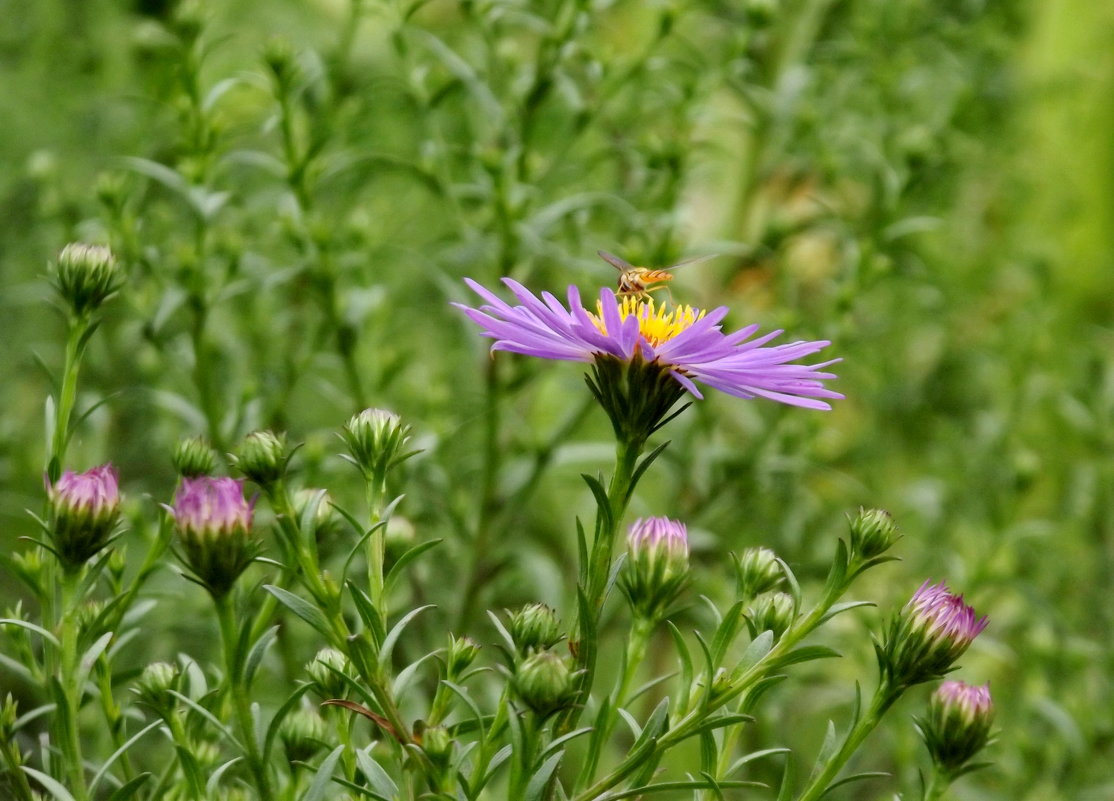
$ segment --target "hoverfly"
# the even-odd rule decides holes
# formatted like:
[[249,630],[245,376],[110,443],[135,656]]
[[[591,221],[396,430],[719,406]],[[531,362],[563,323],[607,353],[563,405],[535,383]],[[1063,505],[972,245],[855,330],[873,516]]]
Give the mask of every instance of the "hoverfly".
[[622,296],[647,297],[650,292],[669,288],[665,285],[674,279],[671,270],[686,265],[701,262],[714,257],[713,255],[706,255],[685,260],[669,267],[659,268],[651,268],[635,266],[607,251],[599,250],[597,255],[620,271],[616,294]]

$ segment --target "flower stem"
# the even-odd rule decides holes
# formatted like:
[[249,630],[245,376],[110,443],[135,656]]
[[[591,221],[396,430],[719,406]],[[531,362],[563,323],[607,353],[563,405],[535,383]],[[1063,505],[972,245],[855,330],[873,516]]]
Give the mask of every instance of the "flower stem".
[[250,703],[249,688],[244,680],[240,650],[239,628],[236,621],[232,602],[229,593],[214,598],[220,627],[230,699],[234,707],[247,762],[253,781],[261,799],[271,798],[269,777],[259,749]]
[[78,628],[76,591],[79,581],[80,571],[62,571],[61,582],[61,616],[59,636],[61,655],[58,679],[62,690],[63,712],[54,716],[61,729],[56,735],[68,777],[69,790],[75,801],[85,801],[88,797],[81,750],[81,740],[78,720],[82,691],[77,652],[79,632]]
[[50,454],[48,456],[47,473],[49,481],[54,484],[61,475],[61,469],[69,439],[70,419],[76,402],[77,384],[85,338],[91,321],[86,316],[75,316],[70,319],[65,349],[62,382],[56,407]]
[[901,689],[893,686],[883,679],[875,692],[870,705],[865,714],[858,716],[838,751],[832,755],[824,766],[810,781],[803,792],[798,797],[798,801],[816,801],[828,790],[831,782],[859,747],[868,734],[876,728],[885,712],[901,696]]

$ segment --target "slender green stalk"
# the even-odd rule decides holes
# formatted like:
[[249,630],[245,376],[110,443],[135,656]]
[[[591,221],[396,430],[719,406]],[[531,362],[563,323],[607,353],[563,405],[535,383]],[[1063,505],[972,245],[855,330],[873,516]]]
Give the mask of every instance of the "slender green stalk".
[[226,594],[214,599],[218,615],[223,649],[229,698],[234,708],[241,739],[245,749],[245,756],[252,779],[261,799],[271,799],[270,783],[267,767],[263,761],[256,735],[250,701],[249,689],[244,680],[243,665],[240,649],[239,629],[230,595]]
[[61,578],[61,622],[59,637],[61,654],[58,678],[62,691],[63,713],[55,715],[54,719],[59,728],[55,733],[68,779],[68,788],[75,801],[86,801],[89,796],[84,774],[79,723],[79,715],[83,688],[80,683],[78,649],[79,634],[76,610],[78,600],[76,596],[80,575],[80,571],[63,571]]
[[798,797],[798,801],[815,801],[824,795],[832,781],[859,747],[868,734],[876,728],[885,712],[901,696],[901,688],[895,688],[883,679],[875,692],[868,710],[856,719],[839,750],[833,755],[819,772],[813,776],[806,788]]
[[48,479],[53,483],[58,480],[65,457],[65,453],[69,440],[69,429],[71,416],[76,402],[77,384],[85,338],[91,322],[87,316],[75,316],[70,318],[65,348],[62,381],[55,413],[53,436],[47,466]]

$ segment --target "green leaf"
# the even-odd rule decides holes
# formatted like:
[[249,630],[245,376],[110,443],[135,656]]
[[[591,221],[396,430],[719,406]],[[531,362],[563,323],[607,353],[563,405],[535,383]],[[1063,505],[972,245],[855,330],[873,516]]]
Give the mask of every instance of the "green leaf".
[[[206,795],[212,797],[217,796],[221,778],[232,767],[239,762],[243,761],[243,757],[235,757],[222,764],[214,770],[207,780],[205,785]],[[193,755],[183,747],[179,747],[179,753],[184,757],[188,757],[189,760],[194,761]]]
[[399,794],[399,788],[379,763],[370,756],[370,746],[366,749],[359,749],[355,751],[357,765],[373,789],[385,797],[393,799]]
[[27,774],[38,781],[57,801],[75,801],[73,797],[65,787],[54,778],[40,771],[25,765],[19,767]]
[[349,579],[346,584],[357,611],[363,623],[371,633],[377,647],[382,644],[385,636],[379,616],[369,596]]
[[432,603],[413,609],[394,625],[384,640],[379,653],[379,663],[381,667],[389,666],[394,647],[406,626],[422,612],[435,607]]
[[302,797],[300,801],[322,801],[331,783],[333,771],[345,748],[343,744],[333,749],[322,761],[310,786]]
[[423,663],[435,656],[435,652],[430,652],[419,658],[399,672],[392,685],[392,696],[397,699],[401,698],[405,693],[409,685],[417,671]]
[[[671,442],[667,440],[657,447],[652,452],[642,459],[633,472],[629,487],[629,493],[633,493],[639,481],[645,472],[668,446]],[[686,408],[682,407],[678,412],[668,418],[659,425],[658,428],[670,419],[674,417]]]
[[267,650],[276,639],[278,634],[279,626],[275,625],[262,634],[252,647],[247,656],[243,669],[243,680],[246,688],[250,688],[254,676]]
[[314,685],[307,683],[301,685],[285,700],[272,717],[265,734],[262,752],[262,761],[266,764],[270,759],[270,755],[281,724],[286,717],[299,703],[301,699]]
[[841,658],[842,656],[839,652],[826,646],[805,646],[794,649],[776,660],[778,667],[782,667],[809,661],[828,658]]
[[843,612],[862,607],[873,607],[877,605],[872,602],[866,601],[852,601],[850,602],[845,602],[833,605],[818,621],[818,625],[822,624],[828,620]]
[[10,625],[26,629],[38,634],[47,642],[57,648],[61,648],[58,640],[52,633],[37,625],[29,622],[17,619],[0,619],[0,625]]
[[735,670],[735,675],[740,676],[758,664],[769,652],[773,646],[774,640],[772,631],[765,631],[753,640],[743,653]]
[[731,766],[725,771],[724,776],[728,777],[750,762],[769,756],[780,754],[787,754],[791,753],[791,749],[783,747],[760,750],[744,755],[731,764]]
[[523,801],[542,801],[543,797],[549,796],[545,791],[559,764],[564,755],[564,751],[559,751],[548,758],[531,777],[524,792]]
[[145,785],[147,781],[153,774],[146,772],[138,775],[120,787],[109,797],[108,801],[128,801],[135,796],[138,791]]
[[835,782],[828,786],[821,794],[818,798],[822,797],[833,790],[841,786],[855,782],[875,778],[886,778],[891,775],[886,772],[863,772],[846,777]]
[[681,695],[679,699],[680,709],[688,708],[690,690],[693,681],[694,673],[692,658],[688,648],[679,629],[670,621],[666,622],[674,641],[681,666]]
[[385,593],[390,591],[407,566],[426,552],[436,547],[442,543],[443,539],[434,539],[417,545],[409,549],[396,560],[388,572],[385,580]]
[[272,585],[263,585],[263,589],[271,594],[284,606],[319,632],[323,634],[329,632],[330,626],[322,611],[304,599],[280,587]]
[[148,732],[162,725],[162,720],[158,719],[149,724],[131,737],[112,753],[102,765],[88,785],[89,795],[93,795],[96,788],[100,781],[114,762],[121,756],[136,742]]
[[707,779],[703,780],[676,781],[641,786],[615,793],[606,794],[607,801],[618,801],[618,799],[628,798],[660,792],[669,792],[708,789],[734,789],[746,787],[761,788],[766,786],[760,783],[744,781],[723,781],[717,782]]

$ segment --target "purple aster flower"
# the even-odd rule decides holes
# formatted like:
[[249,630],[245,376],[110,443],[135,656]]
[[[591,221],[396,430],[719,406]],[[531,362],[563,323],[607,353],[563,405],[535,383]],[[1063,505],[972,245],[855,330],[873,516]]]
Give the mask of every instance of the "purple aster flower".
[[577,287],[568,287],[568,309],[549,293],[543,292],[540,298],[510,278],[503,279],[521,305],[510,305],[473,280],[464,280],[486,303],[478,308],[454,304],[483,329],[483,334],[496,340],[491,349],[551,359],[593,363],[609,356],[626,363],[639,360],[661,366],[682,388],[698,398],[703,397],[695,381],[741,398],[765,397],[789,405],[826,410],[831,406],[822,399],[838,399],[844,396],[825,387],[822,382],[836,377],[822,369],[839,359],[812,365],[793,364],[831,344],[826,341],[797,342],[774,346],[766,345],[783,332],[776,331],[754,338],[759,326],[751,325],[728,335],[719,325],[729,310],[723,306],[707,312],[682,304],[669,312],[649,298],[630,296],[619,298],[609,289],[601,289],[595,313],[583,307]]
[[229,478],[202,477],[183,478],[171,509],[182,546],[183,559],[203,585],[217,597],[226,593],[253,558],[253,544],[250,538],[254,506],[244,498],[242,481]]
[[884,672],[898,684],[907,686],[934,678],[946,672],[967,649],[975,638],[987,625],[988,617],[977,618],[974,609],[966,604],[961,595],[954,595],[944,583],[932,584],[926,581],[894,619],[886,643],[880,648],[879,656]]
[[981,686],[969,685],[961,681],[947,681],[942,684],[931,697],[927,717],[917,720],[917,726],[936,765],[947,774],[958,775],[963,767],[990,742],[994,711],[988,683]]
[[663,517],[651,517],[634,521],[628,532],[628,560],[625,567],[622,585],[636,614],[651,620],[658,618],[677,597],[687,582],[689,570],[689,551],[686,526],[681,522]]
[[116,470],[110,463],[79,473],[66,470],[53,485],[47,485],[52,512],[51,538],[59,558],[67,569],[74,569],[85,563],[108,543],[118,520],[120,500]]

